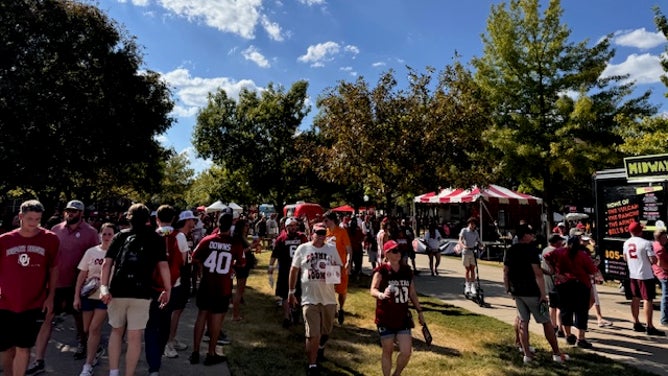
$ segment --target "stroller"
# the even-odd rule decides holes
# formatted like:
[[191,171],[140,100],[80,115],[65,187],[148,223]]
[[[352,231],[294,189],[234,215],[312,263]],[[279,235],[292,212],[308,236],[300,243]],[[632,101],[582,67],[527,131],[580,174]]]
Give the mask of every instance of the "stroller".
[[476,294],[471,294],[473,293],[468,292],[464,288],[464,294],[466,298],[475,302],[481,307],[489,307],[489,305],[485,303],[484,298],[484,291],[481,285],[479,276],[478,259],[478,252],[482,253],[482,249],[478,248],[473,252],[475,264],[475,272],[476,276],[475,285]]

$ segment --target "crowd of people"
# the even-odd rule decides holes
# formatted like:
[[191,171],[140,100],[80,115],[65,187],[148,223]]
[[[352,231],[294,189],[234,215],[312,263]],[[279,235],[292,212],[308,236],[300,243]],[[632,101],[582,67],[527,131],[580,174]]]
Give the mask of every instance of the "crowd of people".
[[[49,229],[42,227],[44,207],[34,199],[20,205],[17,228],[0,236],[0,348],[5,375],[35,375],[45,372],[45,356],[55,318],[63,312],[74,316],[77,346],[74,357],[83,360],[81,376],[91,376],[101,356],[108,350],[109,376],[120,375],[121,356],[125,355],[124,375],[134,375],[143,348],[151,376],[160,375],[163,357],[175,357],[190,347],[190,364],[215,365],[227,360],[219,345],[229,343],[222,328],[227,311],[232,308],[232,320],[243,320],[242,306],[246,280],[255,264],[255,254],[268,247],[271,251],[267,273],[282,307],[281,323],[285,329],[303,321],[308,375],[318,375],[328,340],[336,323],[344,325],[349,278],[360,278],[365,252],[373,271],[369,294],[376,299],[375,322],[382,349],[380,365],[383,375],[400,375],[411,357],[413,320],[409,307],[414,307],[420,324],[426,324],[415,286],[415,233],[406,218],[342,215],[329,211],[320,216],[277,219],[275,215],[244,216],[227,208],[213,216],[196,210],[178,211],[170,205],[162,205],[152,212],[143,204],[133,204],[125,214],[124,221],[91,223],[84,218],[85,205],[77,199],[67,203],[61,220]],[[517,304],[516,342],[526,364],[534,361],[535,349],[530,346],[528,326],[531,315],[542,326],[556,363],[569,359],[561,350],[557,338],[563,336],[568,344],[588,349],[593,347],[586,337],[590,308],[595,307],[599,326],[613,325],[603,318],[595,284],[602,282],[592,239],[578,226],[567,232],[558,225],[542,252],[538,249],[533,228],[523,222],[516,228],[515,239],[504,260],[504,285]],[[656,279],[662,284],[661,325],[668,325],[666,299],[668,261],[666,228],[658,228],[653,243],[642,238],[642,225],[632,221],[628,229],[631,236],[624,244],[624,257],[631,273],[627,291],[635,330],[653,336],[666,335],[653,325],[653,301],[656,297]],[[483,245],[476,228],[477,218],[470,218],[460,232],[457,246],[465,272],[465,293],[475,294],[475,252]],[[431,275],[439,275],[441,233],[435,224],[430,225],[424,236]],[[197,310],[192,343],[176,337],[183,310],[193,296]],[[111,328],[107,348],[102,343],[102,329],[107,321]],[[200,351],[205,335],[209,342],[202,362]],[[123,339],[128,344],[123,355]],[[393,359],[395,345],[399,354]]]

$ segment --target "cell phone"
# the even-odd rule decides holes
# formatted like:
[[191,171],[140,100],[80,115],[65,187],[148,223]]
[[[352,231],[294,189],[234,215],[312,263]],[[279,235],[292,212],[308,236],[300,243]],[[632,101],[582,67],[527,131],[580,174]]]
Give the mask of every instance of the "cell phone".
[[426,323],[422,325],[422,333],[424,337],[426,343],[429,347],[431,344],[433,339],[431,334]]

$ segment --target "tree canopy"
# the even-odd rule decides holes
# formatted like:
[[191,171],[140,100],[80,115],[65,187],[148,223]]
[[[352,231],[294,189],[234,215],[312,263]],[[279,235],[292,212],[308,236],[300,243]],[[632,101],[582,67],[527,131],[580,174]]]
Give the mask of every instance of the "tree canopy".
[[96,7],[73,1],[41,0],[8,0],[0,2],[0,114],[0,148],[4,151],[0,157],[0,169],[7,172],[0,183],[0,193],[4,195],[13,188],[38,193],[41,200],[47,205],[76,196],[86,200],[99,198],[123,186],[137,191],[150,192],[158,190],[162,175],[161,161],[169,156],[154,137],[165,132],[173,124],[169,114],[173,106],[169,90],[156,72],[142,71],[142,57],[133,39],[125,36],[118,26]]

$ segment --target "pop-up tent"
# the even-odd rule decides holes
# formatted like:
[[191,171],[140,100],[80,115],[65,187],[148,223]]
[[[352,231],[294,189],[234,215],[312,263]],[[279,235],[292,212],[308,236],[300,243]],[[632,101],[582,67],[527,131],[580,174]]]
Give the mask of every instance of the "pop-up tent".
[[[535,223],[532,219],[540,221],[542,214],[542,199],[534,196],[518,192],[496,185],[490,185],[486,188],[474,187],[469,189],[455,188],[451,188],[443,189],[439,192],[432,192],[417,196],[413,199],[416,204],[438,205],[459,204],[478,204],[479,208],[475,210],[479,213],[480,222],[479,226],[481,238],[486,227],[483,217],[486,212],[487,218],[490,222],[496,221],[497,216],[491,215],[490,208],[492,208],[492,212],[501,208],[506,208],[511,212],[517,212],[516,216],[525,216],[533,218],[520,218],[529,220],[529,223]],[[521,206],[528,210],[518,210]]]
[[216,212],[221,211],[227,207],[226,205],[222,203],[223,202],[219,200],[215,202],[207,207],[206,208],[206,213]]
[[355,211],[355,209],[349,205],[345,205],[341,206],[331,209],[331,211],[336,212],[341,212],[354,213]]

